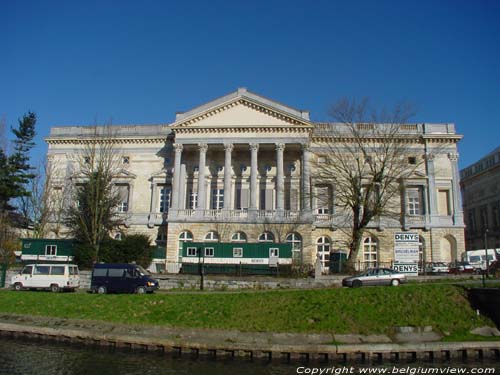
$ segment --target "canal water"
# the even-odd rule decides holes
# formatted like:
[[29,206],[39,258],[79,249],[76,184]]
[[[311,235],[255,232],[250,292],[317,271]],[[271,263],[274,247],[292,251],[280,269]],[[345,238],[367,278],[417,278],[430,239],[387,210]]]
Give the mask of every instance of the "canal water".
[[[254,361],[239,359],[213,360],[206,358],[196,358],[186,355],[176,358],[169,355],[116,351],[105,348],[78,347],[74,345],[55,343],[51,343],[44,341],[23,341],[11,339],[0,338],[0,374],[19,375],[113,375],[117,374],[122,375],[164,375],[283,375],[302,374],[311,375],[314,368],[337,370],[336,374],[354,374],[361,373],[362,369],[375,367],[367,364],[349,365],[344,366],[328,364],[309,364]],[[500,374],[500,363],[490,361],[486,362],[419,363],[405,363],[378,365],[382,369],[388,369],[387,374],[395,374],[394,368],[400,374],[413,375],[426,374],[424,368],[435,368],[444,369],[443,374],[454,374],[445,368],[468,369],[463,374],[470,374],[473,367],[476,374]],[[485,372],[487,368],[495,371]]]

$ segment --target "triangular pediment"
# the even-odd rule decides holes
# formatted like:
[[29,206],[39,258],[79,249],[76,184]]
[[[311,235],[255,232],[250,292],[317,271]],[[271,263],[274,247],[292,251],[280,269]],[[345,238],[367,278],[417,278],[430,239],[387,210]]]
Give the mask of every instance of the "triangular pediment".
[[239,89],[238,91],[195,108],[185,113],[178,114],[176,121],[172,126],[178,129],[189,127],[209,128],[228,127],[312,127],[308,112],[294,109],[271,100],[249,92],[243,89]]

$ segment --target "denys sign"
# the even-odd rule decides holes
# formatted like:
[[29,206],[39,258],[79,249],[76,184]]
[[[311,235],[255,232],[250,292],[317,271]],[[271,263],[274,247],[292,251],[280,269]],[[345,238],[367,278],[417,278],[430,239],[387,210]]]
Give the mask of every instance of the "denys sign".
[[398,232],[394,234],[394,261],[393,270],[410,275],[418,275],[419,248],[420,243],[419,238],[419,234],[415,232]]

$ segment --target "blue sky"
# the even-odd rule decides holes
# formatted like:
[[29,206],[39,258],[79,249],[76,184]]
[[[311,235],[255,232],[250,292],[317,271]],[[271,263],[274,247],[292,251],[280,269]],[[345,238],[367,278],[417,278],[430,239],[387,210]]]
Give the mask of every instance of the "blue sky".
[[418,110],[414,122],[453,122],[464,138],[459,145],[461,167],[465,167],[500,145],[500,0],[448,1],[290,1],[10,1],[0,1],[0,115],[10,127],[28,110],[36,111],[39,119],[35,160],[41,159],[47,150],[43,140],[51,126],[105,123],[124,124],[168,123],[173,121],[176,112],[186,110],[241,87],[300,109],[309,109],[313,121],[328,121],[328,106],[342,96],[358,98],[369,96],[375,107],[390,106],[403,100],[413,103]]

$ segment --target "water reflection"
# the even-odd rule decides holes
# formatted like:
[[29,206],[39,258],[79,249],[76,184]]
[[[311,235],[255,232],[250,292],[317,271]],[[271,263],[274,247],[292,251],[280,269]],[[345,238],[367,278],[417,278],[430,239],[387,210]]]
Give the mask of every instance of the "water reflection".
[[[212,360],[204,358],[193,358],[187,355],[177,358],[168,355],[142,354],[131,352],[111,351],[106,348],[98,348],[80,347],[40,341],[35,342],[6,339],[0,339],[0,374],[19,375],[43,374],[50,375],[113,375],[117,374],[130,375],[138,374],[143,375],[151,374],[158,375],[241,375],[274,375],[297,374],[297,368],[304,365],[259,361],[251,362],[247,360]],[[500,364],[493,362],[466,363],[468,364],[452,363],[452,367],[491,367],[496,369],[496,373],[500,373]],[[401,363],[397,367],[437,367],[450,366],[450,364],[436,363],[413,364]],[[306,366],[332,367],[332,364],[311,364]],[[394,364],[384,366],[391,369]],[[369,367],[365,363],[360,367]]]

